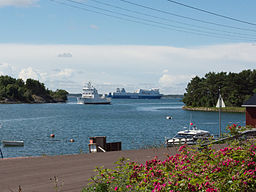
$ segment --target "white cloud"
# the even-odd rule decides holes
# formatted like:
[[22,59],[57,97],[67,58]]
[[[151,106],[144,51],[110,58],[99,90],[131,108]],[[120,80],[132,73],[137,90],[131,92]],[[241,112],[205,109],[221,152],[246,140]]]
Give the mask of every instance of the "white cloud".
[[[138,88],[160,88],[161,92],[168,94],[182,93],[193,75],[203,76],[209,72],[219,72],[223,71],[230,72],[239,72],[245,69],[255,69],[256,57],[255,58],[256,47],[246,43],[241,44],[218,45],[212,46],[185,48],[180,48],[168,46],[141,46],[131,45],[127,46],[111,45],[41,45],[5,44],[0,44],[0,61],[5,61],[10,64],[15,78],[22,76],[23,78],[32,77],[44,81],[45,85],[50,88],[55,89],[59,88],[66,89],[70,92],[80,92],[85,82],[91,80],[93,84],[99,85],[100,93],[114,91],[117,87],[124,87],[129,91],[133,91]],[[71,53],[76,56],[71,59],[61,59],[57,57],[58,53]],[[5,67],[0,67],[0,72]]]
[[21,70],[18,76],[18,77],[24,81],[25,81],[30,78],[33,79],[37,80],[41,80],[41,77],[39,73],[34,70],[30,67],[29,67],[25,69],[23,69]]
[[61,57],[68,58],[72,57],[72,54],[70,53],[62,53],[57,55],[59,56],[57,57]]
[[9,63],[3,62],[1,63],[0,61],[0,75],[6,75],[13,76],[14,72],[14,67],[12,67]]
[[161,72],[164,73],[168,73],[168,69],[165,69]]
[[61,70],[54,76],[59,77],[65,77],[63,78],[67,77],[71,77],[72,73],[73,75],[74,70],[72,69],[65,69]]
[[159,82],[159,84],[164,87],[172,86],[177,85],[184,82],[188,82],[191,78],[191,76],[189,75],[185,76],[187,75],[176,75],[164,74],[160,77]]
[[93,24],[91,25],[90,26],[91,29],[95,29],[96,30],[100,28],[96,25]]
[[0,7],[9,6],[24,7],[35,5],[36,5],[36,3],[40,0],[1,0],[0,3]]

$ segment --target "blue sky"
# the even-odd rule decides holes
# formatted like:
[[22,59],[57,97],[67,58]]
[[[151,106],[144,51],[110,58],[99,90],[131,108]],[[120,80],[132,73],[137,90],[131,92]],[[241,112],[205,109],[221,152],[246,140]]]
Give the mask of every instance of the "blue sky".
[[[159,87],[162,93],[171,94],[184,93],[187,84],[195,75],[202,76],[206,73],[212,71],[216,72],[225,71],[239,72],[245,69],[254,69],[256,60],[255,53],[256,25],[241,23],[207,14],[172,3],[167,0],[129,0],[125,1],[115,0],[77,0],[73,1],[59,0],[54,1],[48,0],[0,0],[0,74],[13,76],[19,78],[33,78],[38,79],[51,89],[62,88],[72,92],[79,92],[86,81],[92,81],[101,92],[114,91],[116,87],[124,87],[130,91],[140,88],[146,88]],[[224,0],[177,0],[175,1],[252,23],[256,23],[256,1],[252,0]],[[222,27],[173,16],[169,14],[164,14],[163,11],[182,16],[233,27]],[[100,12],[106,14],[124,18],[123,20],[86,11],[84,9]],[[147,9],[133,5],[136,4],[153,8]],[[153,9],[161,10],[162,12],[151,10]],[[112,8],[105,4],[112,4]],[[125,9],[133,11],[128,13]],[[75,6],[80,8],[75,8],[69,6]],[[137,20],[132,22],[126,20]],[[59,3],[69,4],[68,6]],[[123,9],[114,8],[113,6]]]

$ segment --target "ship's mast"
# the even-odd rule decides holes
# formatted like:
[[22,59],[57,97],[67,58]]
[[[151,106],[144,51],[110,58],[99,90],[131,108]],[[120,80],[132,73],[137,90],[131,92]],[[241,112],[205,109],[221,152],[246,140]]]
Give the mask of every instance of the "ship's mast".
[[219,108],[219,137],[223,136],[222,135],[221,130],[221,108],[226,106],[225,105],[225,104],[221,96],[220,91],[221,93],[220,87],[219,90],[219,96],[216,106],[217,107]]

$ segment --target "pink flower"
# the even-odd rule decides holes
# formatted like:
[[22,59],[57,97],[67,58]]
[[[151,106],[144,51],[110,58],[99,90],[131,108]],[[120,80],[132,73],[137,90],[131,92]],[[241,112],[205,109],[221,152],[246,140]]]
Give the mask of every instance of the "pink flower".
[[187,147],[184,145],[180,147],[179,150],[180,151],[181,151],[185,148]]
[[114,189],[116,192],[118,189],[117,185]]
[[205,192],[216,192],[217,190],[213,188],[209,188],[205,190],[207,191]]

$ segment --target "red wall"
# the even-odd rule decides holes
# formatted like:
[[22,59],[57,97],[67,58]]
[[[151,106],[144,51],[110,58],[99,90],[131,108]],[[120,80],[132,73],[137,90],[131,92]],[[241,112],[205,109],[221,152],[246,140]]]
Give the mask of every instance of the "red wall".
[[246,125],[250,125],[254,127],[255,129],[256,127],[256,107],[246,107]]

